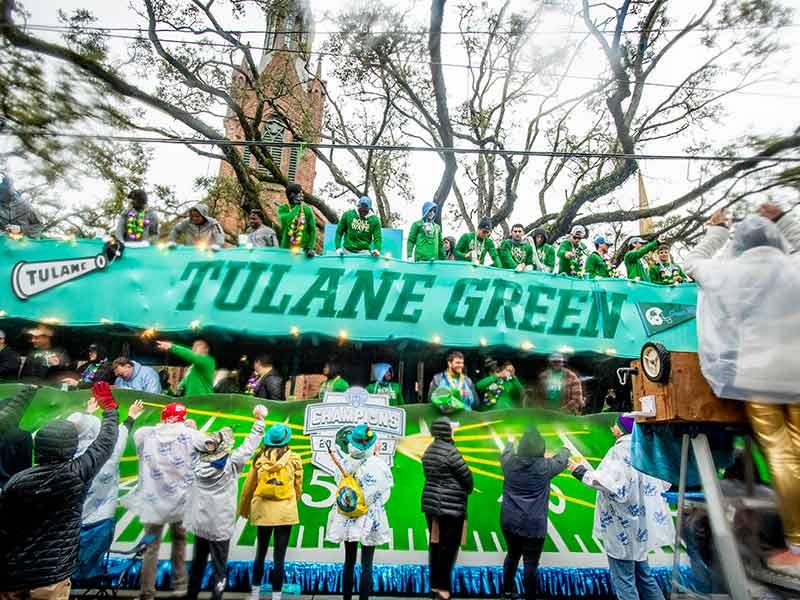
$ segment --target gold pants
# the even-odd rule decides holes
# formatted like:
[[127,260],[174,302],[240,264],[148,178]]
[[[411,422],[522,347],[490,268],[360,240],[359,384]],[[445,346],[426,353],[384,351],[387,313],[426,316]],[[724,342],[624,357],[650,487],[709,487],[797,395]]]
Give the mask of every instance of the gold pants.
[[765,404],[749,402],[746,405],[747,414],[756,439],[768,463],[774,489],[777,496],[786,539],[790,544],[800,546],[800,405]]

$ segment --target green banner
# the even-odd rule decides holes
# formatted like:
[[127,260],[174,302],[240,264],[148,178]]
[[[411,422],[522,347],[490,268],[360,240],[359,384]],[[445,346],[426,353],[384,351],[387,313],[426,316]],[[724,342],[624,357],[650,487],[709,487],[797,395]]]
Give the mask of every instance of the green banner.
[[[389,523],[394,533],[391,543],[379,548],[378,562],[393,564],[425,564],[427,560],[426,522],[420,508],[424,477],[420,457],[431,441],[429,424],[441,415],[428,404],[397,408],[387,407],[358,388],[351,388],[347,394],[331,395],[323,402],[268,402],[269,414],[266,421],[287,423],[294,433],[290,447],[303,458],[305,473],[300,509],[300,526],[293,528],[288,560],[341,563],[342,550],[324,540],[328,513],[334,501],[335,483],[328,467],[318,459],[327,452],[317,452],[336,428],[360,421],[370,422],[378,434],[380,454],[391,463],[395,483],[387,508]],[[615,414],[573,417],[546,410],[515,410],[480,413],[461,413],[450,416],[457,424],[454,441],[472,470],[476,489],[469,499],[467,539],[458,563],[469,565],[501,564],[506,548],[499,522],[503,480],[499,459],[501,450],[509,440],[517,438],[533,423],[543,434],[549,452],[566,445],[574,455],[582,455],[595,466],[614,442],[610,430]],[[592,537],[595,492],[565,472],[554,479],[551,486],[549,535],[542,564],[557,566],[607,566],[599,541]],[[230,425],[240,442],[252,425],[253,398],[240,395],[216,395],[188,399],[188,413],[200,429],[213,431]],[[65,392],[50,388],[39,389],[20,426],[33,432],[51,419],[84,410],[89,391]],[[145,399],[147,408],[134,427],[157,424],[162,406],[175,399],[121,390],[114,392],[123,419],[131,402],[138,397]],[[127,550],[144,532],[139,520],[119,507],[114,547]],[[240,518],[231,549],[231,560],[253,560],[256,530]],[[133,444],[130,440],[121,463],[121,496],[135,486],[138,469]],[[667,564],[667,551],[657,551],[650,561],[654,564]],[[0,384],[0,399],[11,394],[18,386]],[[161,554],[168,556],[168,547]]]
[[673,307],[692,309],[696,304],[695,285],[661,286],[623,280],[586,281],[542,273],[518,272],[457,262],[412,263],[368,256],[327,256],[310,259],[278,249],[227,249],[217,252],[192,247],[127,249],[123,258],[110,262],[100,241],[84,240],[73,242],[17,240],[5,238],[0,242],[0,280],[7,282],[0,290],[0,316],[74,326],[116,325],[167,332],[214,329],[258,337],[304,336],[311,334],[369,342],[405,339],[457,347],[504,346],[542,354],[554,351],[603,353],[634,358],[648,339],[659,341],[672,351],[696,351],[697,341],[693,318],[674,320],[669,327],[651,327],[643,314],[669,314]]

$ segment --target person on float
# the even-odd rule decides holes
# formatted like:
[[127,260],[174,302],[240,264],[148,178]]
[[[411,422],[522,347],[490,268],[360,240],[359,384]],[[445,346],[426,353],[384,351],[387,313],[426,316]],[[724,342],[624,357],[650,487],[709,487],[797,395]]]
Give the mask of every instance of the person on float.
[[[144,412],[144,405],[140,399],[130,405],[127,418],[119,425],[117,440],[111,455],[92,481],[83,504],[78,565],[75,578],[84,581],[102,574],[103,561],[112,544],[115,527],[115,515],[119,494],[119,464],[135,420]],[[76,458],[84,454],[100,433],[101,421],[95,414],[99,407],[98,400],[93,394],[88,400],[85,411],[72,413],[66,419],[75,425],[78,435],[78,446],[75,454]]]
[[482,219],[479,224],[476,232],[469,232],[462,235],[459,239],[454,249],[454,253],[456,260],[470,262],[481,265],[483,264],[487,254],[491,257],[492,263],[495,267],[503,267],[493,240],[490,236],[493,228],[490,219]]
[[60,383],[65,384],[71,387],[84,388],[90,387],[95,383],[99,381],[104,381],[110,384],[114,383],[116,378],[112,363],[108,358],[106,350],[104,346],[93,342],[88,348],[88,361],[79,366],[79,378],[63,378]]
[[537,387],[537,401],[540,406],[552,410],[557,410],[575,415],[582,414],[586,401],[582,382],[579,376],[567,367],[566,357],[562,353],[556,352],[550,355],[548,359],[548,367],[539,375]]
[[273,359],[271,355],[264,353],[257,356],[253,364],[254,372],[249,381],[247,382],[245,392],[252,395],[257,398],[279,401],[285,401],[285,389],[283,379],[273,364]]
[[193,484],[193,474],[191,462],[193,447],[193,430],[187,426],[187,409],[182,403],[168,403],[161,412],[161,423],[154,426],[141,427],[135,431],[133,436],[139,465],[139,475],[135,489],[121,499],[121,504],[138,517],[144,528],[145,535],[153,535],[155,539],[144,552],[141,573],[140,600],[150,600],[154,599],[159,550],[165,526],[169,527],[171,539],[171,581],[174,592],[185,594],[186,588],[185,553],[186,531],[183,524],[186,514],[188,496]]
[[658,262],[651,266],[649,274],[651,282],[660,285],[670,285],[684,283],[689,280],[680,266],[672,261],[671,253],[669,244],[659,244],[657,251]]
[[34,239],[41,237],[43,226],[40,218],[29,201],[21,197],[19,193],[14,189],[12,178],[6,174],[0,174],[0,235],[4,234],[12,236],[23,236]]
[[[359,584],[359,600],[367,600],[372,592],[373,576],[372,571],[375,548],[390,541],[392,532],[389,526],[385,505],[389,500],[393,479],[389,465],[377,455],[375,444],[378,438],[366,423],[354,426],[347,437],[348,451],[336,459],[347,474],[355,478],[363,494],[363,501],[367,508],[366,513],[356,517],[349,517],[342,513],[336,503],[330,508],[325,540],[337,544],[344,543],[345,557],[342,584],[344,600],[351,600],[354,581],[354,572],[359,543],[361,547],[361,574]],[[337,468],[335,476],[338,485],[345,478]]]
[[650,282],[650,269],[649,265],[645,259],[646,255],[653,251],[658,247],[659,241],[655,238],[649,242],[638,236],[630,239],[628,251],[624,254],[623,261],[626,267],[627,275],[628,279],[637,281]]
[[30,467],[33,450],[33,437],[31,433],[19,427],[21,420],[37,391],[38,386],[23,386],[15,395],[5,399],[0,406],[0,493],[7,482],[13,475]]
[[538,259],[539,264],[543,267],[539,270],[546,272],[554,272],[556,257],[555,249],[552,244],[547,243],[547,236],[546,231],[542,228],[538,228],[533,231],[532,236],[534,243],[534,249]]
[[569,461],[568,469],[578,481],[597,490],[593,535],[602,541],[608,560],[612,588],[618,600],[663,600],[664,596],[648,564],[649,551],[674,544],[675,530],[671,511],[662,494],[672,487],[670,483],[654,478],[634,469],[631,463],[633,419],[620,415],[612,427],[615,443],[595,470],[586,462]]
[[258,209],[252,209],[248,214],[247,222],[248,226],[245,234],[250,245],[255,248],[274,247],[279,247],[278,239],[275,231],[270,227],[266,225],[266,219],[262,211]]
[[440,600],[450,599],[452,572],[464,534],[467,514],[467,500],[474,488],[472,473],[453,440],[453,425],[445,416],[434,420],[430,428],[433,441],[424,452],[421,460],[425,478],[422,494],[421,506],[427,522],[429,534],[429,571],[431,592]]
[[435,221],[438,211],[438,206],[433,202],[425,202],[422,209],[422,219],[413,223],[408,235],[407,244],[407,259],[417,262],[425,261],[442,260],[446,259],[441,225]]
[[375,377],[375,381],[369,384],[366,389],[371,394],[383,394],[388,396],[390,406],[400,406],[405,404],[403,397],[402,390],[399,384],[393,381],[394,374],[392,366],[387,363],[375,363],[372,369]]
[[210,345],[208,341],[198,337],[193,343],[191,349],[168,341],[156,341],[156,347],[160,350],[168,352],[191,364],[179,384],[177,390],[179,395],[188,398],[201,395],[214,394],[214,380],[216,368],[216,361],[210,354]]
[[27,355],[22,371],[22,378],[49,379],[70,369],[71,361],[67,351],[53,344],[54,330],[46,325],[39,325],[27,332],[31,337],[32,349]]
[[122,389],[128,389],[155,394],[160,394],[162,390],[161,383],[158,373],[151,367],[143,365],[126,357],[117,357],[112,364],[112,369],[116,378],[114,382],[115,387]]
[[363,196],[358,200],[356,209],[347,210],[342,216],[336,228],[335,241],[336,252],[340,255],[347,254],[371,254],[376,257],[380,256],[382,247],[382,232],[381,223],[378,217],[372,210],[372,200],[367,196]]
[[451,351],[447,357],[447,370],[434,375],[429,386],[428,399],[430,401],[443,390],[447,391],[463,404],[464,409],[470,410],[477,406],[479,399],[478,391],[470,378],[465,372],[464,355],[458,351]]
[[515,450],[513,442],[508,444],[501,454],[501,464],[504,477],[500,521],[503,534],[508,549],[503,568],[503,583],[505,599],[514,597],[515,580],[520,558],[524,561],[524,584],[526,600],[535,600],[537,596],[538,567],[543,546],[547,536],[550,487],[550,481],[567,468],[569,456],[568,448],[561,448],[555,456],[545,457],[545,442],[537,429],[532,426],[520,439]]
[[500,246],[498,255],[503,268],[521,271],[538,269],[538,255],[534,261],[534,251],[529,241],[524,239],[524,228],[522,224],[514,224],[511,229],[511,237],[503,241]]
[[[767,558],[769,568],[800,578],[800,400],[800,372],[797,368],[797,355],[800,332],[800,267],[797,253],[800,248],[800,220],[770,202],[759,207],[759,214],[750,216],[737,224],[731,239],[726,212],[720,210],[710,218],[705,237],[686,257],[685,272],[699,287],[697,319],[698,352],[703,374],[718,397],[742,400],[750,425],[769,467],[783,525],[787,549]],[[715,256],[725,246],[727,251]]]
[[268,412],[264,405],[255,405],[252,413],[255,420],[249,433],[240,446],[234,449],[235,440],[233,431],[229,426],[210,434],[201,433],[194,436],[194,450],[192,457],[193,484],[188,495],[185,528],[194,534],[193,556],[189,575],[187,600],[197,600],[210,554],[212,564],[211,597],[215,600],[220,600],[226,587],[227,564],[230,544],[236,528],[238,482],[244,467],[257,449],[265,430],[264,419]]
[[281,230],[280,247],[295,252],[304,252],[309,259],[315,256],[314,248],[316,241],[316,220],[312,208],[304,202],[304,194],[301,186],[296,183],[291,183],[286,188],[285,192],[288,202],[278,207],[278,216]]
[[330,360],[323,366],[323,374],[327,378],[320,387],[318,397],[323,400],[326,392],[336,392],[338,393],[347,391],[350,385],[341,375],[341,368],[338,362]]
[[78,433],[73,423],[63,419],[52,420],[38,430],[34,444],[34,466],[17,473],[9,479],[0,496],[0,597],[10,600],[25,599],[68,600],[79,551],[82,506],[92,481],[112,454],[118,435],[118,420],[117,407],[107,383],[101,382],[95,385],[92,392],[103,411],[103,421],[98,436],[80,457],[75,456],[78,445]]
[[570,234],[560,243],[556,255],[557,268],[556,273],[573,277],[580,277],[582,272],[582,263],[587,253],[587,249],[583,241],[587,237],[587,232],[585,227],[581,225],[574,225],[571,230]]
[[597,236],[594,241],[595,249],[586,259],[584,267],[584,276],[588,279],[602,279],[612,277],[612,273],[608,263],[608,254],[611,244],[604,236]]
[[450,236],[443,237],[443,246],[444,256],[443,260],[450,261],[457,260],[455,254],[456,241],[454,237]]
[[208,207],[201,203],[190,208],[187,218],[179,222],[170,232],[169,241],[170,246],[175,246],[179,238],[183,237],[183,245],[192,246],[202,246],[217,250],[223,247],[225,240],[224,232],[220,223],[210,215]]
[[491,360],[486,362],[492,370],[491,374],[479,380],[475,385],[483,400],[482,407],[486,409],[509,409],[521,407],[524,393],[524,388],[515,373],[515,369],[511,361],[498,362]]
[[148,208],[148,198],[146,192],[142,189],[134,189],[127,195],[131,205],[118,216],[115,232],[116,239],[124,244],[130,242],[140,242],[155,243],[159,236],[159,221],[157,213],[153,210]]
[[239,505],[239,515],[257,527],[257,543],[252,575],[250,600],[258,600],[260,593],[264,570],[264,562],[271,538],[273,538],[273,565],[270,577],[273,600],[280,600],[285,576],[284,569],[285,559],[292,527],[299,523],[298,503],[302,495],[303,466],[300,457],[288,447],[293,434],[286,425],[279,423],[273,425],[264,436],[263,445],[254,458],[243,487]]
[[19,375],[20,365],[20,357],[7,343],[6,333],[0,329],[0,379],[17,379]]

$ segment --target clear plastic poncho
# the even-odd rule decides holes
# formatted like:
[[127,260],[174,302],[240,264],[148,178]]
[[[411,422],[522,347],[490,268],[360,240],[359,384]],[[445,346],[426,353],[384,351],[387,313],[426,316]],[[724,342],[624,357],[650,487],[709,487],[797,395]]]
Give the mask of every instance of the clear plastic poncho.
[[[727,240],[727,230],[713,227],[687,260],[688,270],[699,286],[697,321],[699,355],[702,371],[717,396],[757,402],[800,403],[800,256],[791,254],[790,244],[796,248],[800,240],[787,240],[776,225],[765,218],[752,216],[739,223],[727,248],[716,257],[711,257]],[[800,237],[797,225],[792,221],[785,230],[790,237]]]

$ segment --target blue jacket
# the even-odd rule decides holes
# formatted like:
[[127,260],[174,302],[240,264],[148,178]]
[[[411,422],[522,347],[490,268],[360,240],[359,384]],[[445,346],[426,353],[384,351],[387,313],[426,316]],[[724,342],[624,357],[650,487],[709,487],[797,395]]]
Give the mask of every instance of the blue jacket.
[[124,389],[129,389],[156,394],[160,394],[162,390],[159,377],[155,370],[150,367],[144,366],[134,361],[131,361],[133,365],[134,369],[132,377],[127,381],[121,377],[117,377],[114,385],[119,388]]
[[569,456],[568,450],[564,447],[553,457],[517,455],[510,443],[501,454],[501,462],[504,475],[504,483],[501,514],[501,529],[520,536],[531,538],[544,538],[547,534],[547,520],[550,490],[550,480],[560,473],[566,468]]

